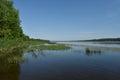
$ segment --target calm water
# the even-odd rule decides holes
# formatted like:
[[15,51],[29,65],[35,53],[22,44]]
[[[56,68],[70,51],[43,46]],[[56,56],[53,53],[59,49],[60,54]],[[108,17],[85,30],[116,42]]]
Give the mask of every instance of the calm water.
[[[39,51],[37,50],[33,52],[21,52],[24,54],[19,55],[19,58],[23,58],[25,59],[19,62],[20,63],[13,61],[16,60],[17,55],[14,56],[16,57],[9,57],[9,56],[5,59],[0,59],[1,64],[0,65],[0,80],[120,80],[120,45],[115,45],[114,43],[112,48],[112,44],[104,46],[106,45],[97,44],[86,45],[89,43],[85,43],[81,45],[80,44],[82,43],[73,43],[77,45],[70,45],[73,47],[69,50],[55,51]],[[8,61],[11,60],[11,62]],[[68,44],[67,42],[66,44]]]

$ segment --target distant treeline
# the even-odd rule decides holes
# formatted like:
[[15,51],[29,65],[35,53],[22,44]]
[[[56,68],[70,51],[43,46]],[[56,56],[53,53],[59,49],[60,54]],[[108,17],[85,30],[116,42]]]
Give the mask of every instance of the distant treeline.
[[120,38],[102,38],[100,39],[96,39],[86,40],[77,40],[78,43],[80,41],[80,42],[91,41],[120,41]]
[[83,40],[86,41],[120,41],[120,38],[103,38],[101,39],[97,39],[87,40]]
[[38,41],[46,43],[53,43],[49,40],[39,39],[30,38],[29,41]]
[[29,39],[29,36],[26,36],[23,32],[22,27],[21,29],[20,22],[21,22],[19,16],[19,11],[18,10],[14,8],[13,4],[13,0],[0,0],[0,40],[1,38],[12,39],[19,39],[17,38],[25,39]]
[[120,38],[100,38],[102,39],[97,39],[85,40],[75,40],[63,41],[54,41],[57,42],[86,42],[90,41],[88,42],[93,41],[120,41]]

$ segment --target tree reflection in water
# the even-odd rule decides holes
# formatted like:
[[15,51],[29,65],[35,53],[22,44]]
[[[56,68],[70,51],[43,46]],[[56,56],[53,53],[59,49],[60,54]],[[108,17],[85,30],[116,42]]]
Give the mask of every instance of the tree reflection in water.
[[[7,54],[1,54],[0,57],[0,80],[19,80],[20,70],[20,62],[24,62],[28,60],[27,59],[23,54],[24,54],[24,50],[26,53],[27,49],[26,51],[24,49],[20,48],[19,49],[17,48],[15,49],[9,53]],[[45,53],[44,55],[43,50],[42,50],[32,49],[34,50],[30,50],[29,49],[28,54],[31,54],[33,58],[37,59],[37,58],[41,56],[45,56]]]
[[0,65],[0,80],[19,80],[20,70],[20,65],[17,63],[13,64],[4,64]]
[[11,53],[2,55],[0,55],[0,80],[19,80],[20,70],[20,66],[19,62],[24,60],[23,55],[23,50],[21,49],[14,49]]

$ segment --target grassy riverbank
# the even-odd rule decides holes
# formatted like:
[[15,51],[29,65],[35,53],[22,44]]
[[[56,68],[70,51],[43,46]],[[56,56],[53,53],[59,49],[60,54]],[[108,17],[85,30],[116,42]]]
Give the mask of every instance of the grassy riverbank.
[[29,47],[30,46],[32,47],[29,49],[33,49],[48,50],[63,50],[71,48],[69,47],[68,46],[59,44],[53,43],[47,40],[39,40],[35,39],[25,40],[26,41],[22,40],[18,39],[19,40],[14,40],[4,39],[0,39],[0,54],[7,53],[11,53],[11,52],[16,50],[20,48],[23,48],[24,49]]

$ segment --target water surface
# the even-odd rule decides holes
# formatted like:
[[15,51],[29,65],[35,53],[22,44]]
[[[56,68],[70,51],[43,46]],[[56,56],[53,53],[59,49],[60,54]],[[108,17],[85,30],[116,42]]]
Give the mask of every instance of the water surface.
[[[117,45],[113,44],[113,48],[111,44],[109,48],[108,44],[107,46],[100,46],[101,44],[98,46],[94,45],[88,45],[88,43],[84,43],[84,47],[83,44],[83,42],[82,45],[77,45],[79,46],[73,45],[71,45],[72,48],[68,50],[54,51],[50,50],[52,51],[47,50],[39,51],[38,50],[31,52],[21,52],[21,55],[15,55],[15,57],[4,57],[4,59],[0,59],[0,62],[3,64],[0,64],[0,80],[120,80],[120,49],[119,45]],[[17,58],[21,57],[25,59],[19,62],[15,62],[16,58]],[[11,62],[7,62],[10,60],[11,60]],[[76,44],[78,44],[77,42]]]

